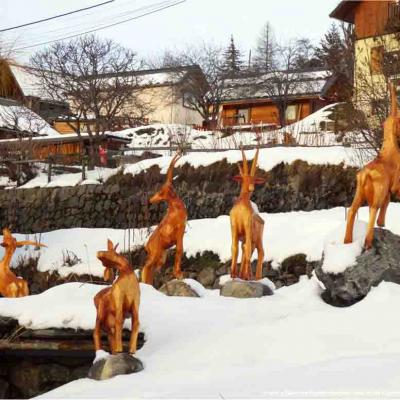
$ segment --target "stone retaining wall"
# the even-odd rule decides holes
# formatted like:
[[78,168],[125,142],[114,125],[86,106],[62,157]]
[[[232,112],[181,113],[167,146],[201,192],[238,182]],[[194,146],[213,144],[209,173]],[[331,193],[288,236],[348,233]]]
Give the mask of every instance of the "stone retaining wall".
[[[0,226],[9,226],[14,232],[35,233],[59,229],[78,227],[126,228],[141,227],[158,224],[165,210],[165,205],[149,206],[147,202],[150,195],[160,187],[165,178],[156,166],[144,173],[134,176],[127,174],[118,174],[112,177],[104,184],[69,187],[0,190]],[[355,177],[355,169],[338,166],[309,165],[305,162],[297,161],[289,165],[281,163],[267,173],[260,171],[259,175],[267,179],[267,183],[256,188],[253,197],[261,212],[284,212],[296,210],[311,210],[328,208],[338,206],[348,206],[351,202],[354,191]],[[188,209],[189,219],[212,218],[228,213],[241,188],[230,178],[237,174],[237,166],[222,161],[212,165],[195,169],[187,164],[176,170],[177,177],[174,182],[177,191],[184,201]]]

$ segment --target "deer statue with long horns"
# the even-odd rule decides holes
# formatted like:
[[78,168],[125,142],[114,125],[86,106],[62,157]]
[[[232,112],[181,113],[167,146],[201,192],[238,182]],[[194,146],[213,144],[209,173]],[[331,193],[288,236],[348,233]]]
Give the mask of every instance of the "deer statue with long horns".
[[252,279],[252,274],[250,262],[252,254],[255,248],[257,249],[258,257],[256,269],[256,280],[262,279],[262,266],[264,258],[263,237],[264,222],[258,213],[257,207],[250,199],[256,184],[263,184],[265,180],[255,176],[258,160],[259,148],[257,148],[252,164],[250,172],[249,172],[247,160],[242,147],[242,168],[239,163],[240,175],[234,177],[233,179],[241,183],[241,191],[239,196],[230,212],[232,243],[231,277],[235,279],[238,275],[237,268],[238,246],[240,240],[242,243],[242,255],[240,272],[239,276],[241,279],[248,280]]
[[154,268],[161,269],[165,262],[168,249],[175,245],[176,249],[175,260],[173,272],[176,279],[181,279],[183,276],[181,269],[181,260],[183,253],[183,239],[187,218],[187,213],[186,208],[183,202],[175,192],[173,186],[173,171],[175,165],[182,155],[178,152],[173,158],[168,169],[165,182],[158,192],[157,192],[148,200],[152,204],[166,201],[168,205],[167,213],[150,237],[145,247],[147,254],[147,258],[142,273],[142,282],[149,284],[153,284]]
[[123,256],[117,253],[116,249],[118,245],[114,246],[111,240],[107,241],[107,250],[97,252],[97,257],[102,263],[107,270],[112,269],[118,269],[118,276],[111,286],[98,292],[94,299],[95,306],[97,310],[96,325],[93,333],[94,345],[96,351],[101,350],[102,346],[101,337],[101,331],[103,330],[107,333],[110,350],[112,354],[118,353],[123,351],[122,338],[122,331],[125,318],[131,318],[131,335],[129,345],[129,353],[135,353],[137,346],[137,340],[139,329],[140,286],[137,277],[127,259]]
[[27,296],[29,295],[29,289],[27,281],[16,276],[10,269],[10,263],[13,255],[17,248],[19,248],[28,245],[39,247],[45,247],[45,245],[37,242],[27,240],[23,241],[18,241],[12,236],[11,231],[7,228],[3,228],[3,241],[0,245],[5,248],[5,253],[3,258],[0,262],[0,294],[5,297],[11,297],[13,298]]
[[355,196],[352,204],[348,212],[346,230],[344,243],[351,243],[353,240],[353,230],[355,217],[359,208],[367,201],[369,208],[369,220],[365,244],[366,249],[371,248],[374,236],[374,228],[377,215],[379,210],[377,225],[381,227],[385,226],[385,221],[386,211],[390,201],[391,194],[399,195],[400,163],[400,150],[398,144],[398,138],[400,135],[400,119],[397,109],[397,97],[395,84],[390,83],[391,103],[391,109],[390,114],[384,123],[384,135],[382,147],[377,157],[363,168],[357,175],[357,183]]

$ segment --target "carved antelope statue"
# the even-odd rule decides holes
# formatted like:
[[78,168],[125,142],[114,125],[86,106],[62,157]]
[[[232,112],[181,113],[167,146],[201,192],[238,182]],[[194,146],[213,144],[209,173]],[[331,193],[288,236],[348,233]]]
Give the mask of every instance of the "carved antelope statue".
[[391,82],[390,86],[391,98],[391,112],[384,124],[384,137],[382,147],[377,157],[371,162],[366,165],[357,175],[357,185],[354,199],[348,213],[347,223],[344,243],[351,243],[353,240],[353,230],[355,217],[358,210],[366,200],[369,207],[369,220],[367,234],[365,241],[365,249],[371,248],[374,235],[374,229],[377,213],[380,212],[376,223],[381,227],[385,226],[385,217],[391,194],[399,194],[400,162],[400,150],[397,141],[400,131],[400,120],[397,110],[397,98],[395,85]]
[[152,196],[149,201],[152,204],[164,201],[168,203],[168,209],[166,214],[148,240],[145,248],[148,255],[142,273],[142,282],[149,284],[153,284],[154,268],[160,269],[164,265],[168,249],[176,244],[176,251],[174,269],[173,271],[175,278],[180,279],[184,276],[181,271],[181,258],[183,254],[183,239],[187,218],[187,213],[185,205],[175,192],[173,188],[173,170],[176,163],[182,155],[178,152],[173,158],[169,166],[165,182],[159,191]]
[[256,184],[261,184],[266,181],[261,178],[255,177],[259,151],[258,147],[249,173],[247,160],[242,147],[243,168],[239,165],[240,175],[234,177],[233,179],[241,183],[241,191],[239,196],[230,212],[231,231],[232,239],[232,252],[231,277],[235,279],[238,275],[237,268],[238,246],[238,242],[242,241],[242,254],[240,274],[240,278],[246,280],[252,279],[252,274],[250,262],[253,251],[257,247],[258,258],[256,270],[256,280],[262,279],[262,266],[264,258],[263,237],[264,221],[259,215],[255,205],[251,202],[250,198]]
[[0,262],[0,294],[6,297],[21,297],[29,295],[28,283],[24,279],[16,277],[10,268],[10,263],[13,255],[16,249],[26,245],[45,247],[43,244],[27,240],[17,242],[8,228],[3,228],[3,241],[0,245],[5,248],[5,253],[3,258]]
[[100,291],[94,298],[94,303],[97,310],[96,325],[93,333],[94,345],[96,351],[100,350],[102,346],[101,339],[101,330],[107,332],[110,349],[113,354],[123,351],[122,340],[122,331],[125,318],[131,318],[131,334],[129,346],[129,353],[135,353],[137,346],[137,340],[139,329],[139,319],[140,289],[138,280],[134,272],[127,259],[116,252],[117,244],[114,248],[112,241],[108,239],[107,246],[107,250],[97,252],[97,258],[102,262],[106,269],[115,268],[119,271],[118,277],[111,286]]

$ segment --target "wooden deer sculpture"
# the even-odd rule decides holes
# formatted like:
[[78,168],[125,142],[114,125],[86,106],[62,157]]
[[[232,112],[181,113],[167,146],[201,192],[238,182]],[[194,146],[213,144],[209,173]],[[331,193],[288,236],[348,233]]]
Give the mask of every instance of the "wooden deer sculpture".
[[183,254],[183,239],[187,218],[187,213],[185,205],[175,192],[173,188],[173,170],[176,163],[182,155],[178,152],[173,158],[169,166],[165,182],[159,191],[152,196],[149,200],[151,204],[166,201],[168,205],[167,212],[158,226],[151,235],[145,247],[147,254],[147,258],[142,273],[142,282],[149,284],[153,283],[154,268],[160,269],[164,265],[168,249],[176,244],[176,251],[174,269],[173,271],[175,278],[180,279],[184,276],[181,271],[181,258]]
[[102,290],[94,297],[94,301],[97,311],[96,323],[93,335],[95,350],[100,350],[102,346],[101,339],[101,329],[107,333],[111,353],[114,354],[123,351],[122,340],[122,331],[125,318],[131,318],[131,334],[129,346],[129,353],[135,353],[137,346],[137,340],[139,329],[139,319],[140,289],[138,280],[134,272],[127,259],[116,252],[116,248],[110,240],[108,240],[106,251],[101,251],[97,252],[97,258],[102,262],[106,269],[114,268],[119,271],[118,278],[113,282],[112,286]]
[[10,263],[13,255],[16,249],[26,245],[45,247],[43,244],[27,240],[18,242],[12,235],[9,229],[5,228],[3,230],[3,241],[0,245],[5,248],[5,253],[3,258],[0,262],[0,294],[6,297],[21,297],[29,295],[28,283],[24,279],[16,277],[16,275],[10,270]]
[[400,150],[397,141],[400,134],[400,119],[397,112],[397,98],[395,85],[391,83],[390,87],[391,97],[391,112],[384,124],[384,137],[382,147],[377,157],[371,162],[366,165],[357,175],[357,185],[354,199],[348,213],[347,223],[344,243],[351,243],[353,240],[353,230],[355,217],[358,210],[363,204],[366,201],[369,206],[369,220],[367,234],[365,241],[365,249],[371,248],[374,235],[374,228],[377,214],[379,210],[379,215],[377,221],[378,226],[383,227],[385,224],[385,217],[391,194],[399,194],[400,162]]
[[241,191],[239,196],[230,212],[230,216],[232,240],[232,254],[231,277],[235,279],[238,275],[237,270],[238,242],[242,241],[242,256],[240,273],[239,278],[246,280],[252,279],[252,274],[250,262],[253,251],[257,247],[258,257],[256,272],[256,280],[262,279],[262,266],[264,258],[263,237],[264,221],[259,215],[255,205],[251,202],[250,198],[256,184],[260,184],[266,181],[261,178],[255,177],[258,159],[259,149],[257,150],[249,173],[247,160],[242,147],[243,168],[239,165],[240,175],[234,177],[233,179],[241,183]]

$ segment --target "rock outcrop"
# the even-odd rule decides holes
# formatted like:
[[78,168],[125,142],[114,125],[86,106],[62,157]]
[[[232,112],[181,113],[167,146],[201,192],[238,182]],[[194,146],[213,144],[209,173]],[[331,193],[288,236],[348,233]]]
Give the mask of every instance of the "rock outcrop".
[[118,353],[120,354],[111,355],[94,362],[88,373],[88,376],[90,379],[101,380],[109,379],[115,376],[129,374],[139,372],[143,370],[143,365],[141,361],[131,355],[124,353]]
[[273,291],[269,286],[264,283],[260,281],[249,281],[235,280],[231,280],[222,285],[220,291],[220,295],[225,297],[248,298],[257,298],[265,296],[273,295]]
[[385,229],[381,229],[375,228],[373,247],[369,250],[363,252],[356,260],[356,264],[347,268],[343,272],[337,273],[327,273],[323,268],[323,258],[315,270],[316,275],[326,288],[321,297],[328,303],[337,306],[349,306],[359,301],[365,297],[373,286],[377,286],[380,282],[384,281],[400,283],[400,237]]

